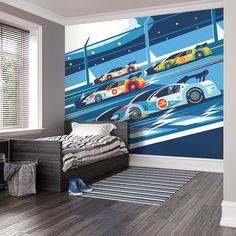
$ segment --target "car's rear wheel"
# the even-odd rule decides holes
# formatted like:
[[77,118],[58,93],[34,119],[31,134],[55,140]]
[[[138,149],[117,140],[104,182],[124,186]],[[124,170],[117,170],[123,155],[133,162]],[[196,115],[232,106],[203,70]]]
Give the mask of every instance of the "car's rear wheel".
[[169,69],[173,68],[172,67],[171,63],[166,63],[165,65],[165,69],[169,70]]
[[134,108],[131,108],[130,112],[129,117],[131,120],[137,120],[141,118],[142,114],[140,109],[136,107],[132,107]]
[[132,73],[134,70],[132,67],[128,69],[128,73]]
[[197,51],[199,52],[196,52],[195,56],[197,60],[199,60],[205,57],[204,53],[201,51]]
[[97,103],[102,101],[103,100],[101,95],[97,94],[99,95],[94,96],[96,97],[94,98]]
[[197,104],[203,101],[205,98],[202,90],[198,88],[191,88],[187,93],[187,97],[188,103],[193,104]]
[[128,86],[128,91],[131,92],[135,92],[138,88],[138,84],[137,83],[133,81],[134,82],[130,82]]

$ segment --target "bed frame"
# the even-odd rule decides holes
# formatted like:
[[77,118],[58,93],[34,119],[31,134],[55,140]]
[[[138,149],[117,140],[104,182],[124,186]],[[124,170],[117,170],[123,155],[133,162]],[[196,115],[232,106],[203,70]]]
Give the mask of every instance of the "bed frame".
[[[129,155],[125,154],[107,159],[103,160],[73,169],[66,172],[62,172],[62,142],[56,141],[25,140],[20,140],[12,139],[10,142],[10,160],[14,162],[17,161],[34,160],[38,159],[39,163],[38,165],[37,182],[37,190],[42,191],[52,191],[61,192],[66,190],[68,185],[68,180],[78,177],[82,178],[86,183],[92,183],[124,170],[128,168],[129,164]],[[112,132],[112,135],[120,137],[128,146],[128,130],[127,123],[123,122],[108,122],[116,125],[117,129]],[[71,121],[65,121],[64,131],[65,135],[71,133]],[[92,124],[97,123],[107,123],[105,122],[79,122],[80,123],[88,123]]]

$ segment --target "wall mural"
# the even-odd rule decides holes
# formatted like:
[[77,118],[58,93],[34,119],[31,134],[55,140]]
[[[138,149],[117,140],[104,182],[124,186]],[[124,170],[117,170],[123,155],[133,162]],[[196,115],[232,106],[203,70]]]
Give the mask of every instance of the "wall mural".
[[67,120],[99,120],[128,121],[130,132],[129,140],[131,153],[136,153],[156,155],[223,158],[223,54],[224,32],[223,8],[197,11],[156,16],[142,17],[130,19],[84,24],[66,27],[65,80],[65,94],[66,104],[65,111]]

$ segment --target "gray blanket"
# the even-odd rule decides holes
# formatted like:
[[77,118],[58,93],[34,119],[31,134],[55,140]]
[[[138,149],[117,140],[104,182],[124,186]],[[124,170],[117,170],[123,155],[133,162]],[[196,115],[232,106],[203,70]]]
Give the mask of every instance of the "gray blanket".
[[94,136],[92,135],[83,137],[71,135],[63,135],[61,136],[57,136],[45,138],[41,138],[40,140],[55,141],[62,141],[63,166],[62,170],[65,172],[70,169],[85,165],[105,159],[116,156],[121,155],[128,152],[124,142],[118,137],[110,135],[103,136],[101,135]]

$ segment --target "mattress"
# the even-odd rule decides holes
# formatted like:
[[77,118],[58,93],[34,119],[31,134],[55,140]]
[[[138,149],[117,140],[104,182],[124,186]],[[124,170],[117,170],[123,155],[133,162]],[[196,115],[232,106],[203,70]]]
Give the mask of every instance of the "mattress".
[[88,136],[82,137],[71,135],[64,135],[60,136],[56,136],[38,139],[40,140],[55,141],[62,141],[62,146],[63,164],[62,171],[65,172],[71,169],[77,168],[92,163],[112,157],[121,155],[125,153],[128,153],[128,149],[126,147],[124,142],[118,137],[109,135],[105,136],[100,135],[96,136]]

